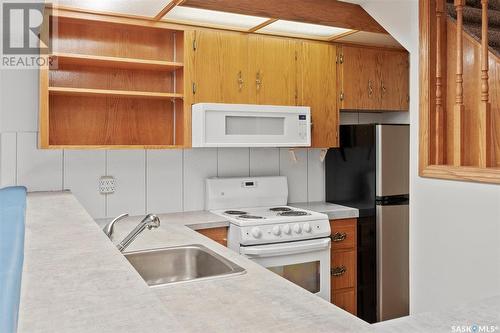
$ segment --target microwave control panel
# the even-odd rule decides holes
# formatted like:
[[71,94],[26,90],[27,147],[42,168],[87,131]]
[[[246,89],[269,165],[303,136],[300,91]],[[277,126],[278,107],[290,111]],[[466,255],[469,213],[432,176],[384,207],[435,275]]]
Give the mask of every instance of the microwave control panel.
[[308,128],[309,124],[308,117],[306,114],[301,114],[297,117],[299,117],[298,128],[298,133],[299,137],[303,139],[307,138]]

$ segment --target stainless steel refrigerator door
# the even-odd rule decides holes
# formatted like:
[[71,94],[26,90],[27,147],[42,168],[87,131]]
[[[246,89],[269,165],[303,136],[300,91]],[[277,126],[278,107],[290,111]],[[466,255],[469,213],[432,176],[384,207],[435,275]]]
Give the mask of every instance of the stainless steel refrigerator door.
[[377,125],[376,130],[376,145],[377,149],[376,160],[377,169],[376,182],[376,195],[380,197],[382,196],[403,195],[409,193],[409,162],[410,158],[409,153],[410,144],[409,139],[409,126],[405,125]]
[[397,205],[395,206],[377,206],[376,232],[377,236],[376,242],[377,246],[377,317],[378,321],[382,321],[409,315],[409,205]]

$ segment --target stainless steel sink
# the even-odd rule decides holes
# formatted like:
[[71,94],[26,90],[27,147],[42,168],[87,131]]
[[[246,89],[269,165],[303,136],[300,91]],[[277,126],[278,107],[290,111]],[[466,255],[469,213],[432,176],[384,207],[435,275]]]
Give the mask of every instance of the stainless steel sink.
[[205,247],[201,245],[189,245],[183,246],[132,252],[125,253],[126,258],[146,282],[150,286],[160,286],[168,284],[183,282],[242,274],[245,273],[245,269],[226,259]]

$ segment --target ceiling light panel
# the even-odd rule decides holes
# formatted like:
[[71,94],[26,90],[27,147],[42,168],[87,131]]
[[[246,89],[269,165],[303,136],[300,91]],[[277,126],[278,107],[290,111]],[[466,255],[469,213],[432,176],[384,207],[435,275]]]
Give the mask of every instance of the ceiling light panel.
[[188,7],[180,6],[176,6],[164,16],[163,20],[179,23],[184,23],[193,25],[225,28],[245,31],[259,25],[268,20],[268,18],[237,14],[225,12],[209,10]]
[[351,30],[347,29],[321,25],[305,23],[283,20],[278,20],[256,31],[260,33],[279,35],[299,37],[306,37],[318,39],[328,39],[346,32]]
[[153,17],[160,13],[172,0],[84,0],[54,0],[50,2],[57,5],[88,10],[114,13],[138,16]]

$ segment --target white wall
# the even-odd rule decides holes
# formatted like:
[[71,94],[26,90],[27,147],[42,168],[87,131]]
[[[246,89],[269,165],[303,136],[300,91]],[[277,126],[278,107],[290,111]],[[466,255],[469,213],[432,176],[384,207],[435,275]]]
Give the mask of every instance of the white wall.
[[[38,72],[33,70],[1,70],[0,72],[0,83],[3,88],[0,94],[0,187],[12,185],[25,185],[31,191],[71,189],[94,218],[112,217],[125,212],[132,214],[159,213],[199,210],[204,208],[204,178],[215,176],[242,176],[287,175],[289,180],[289,202],[324,201],[324,166],[319,157],[319,149],[297,149],[298,163],[291,162],[287,149],[214,149],[130,151],[101,151],[37,150],[38,112]],[[102,195],[98,192],[98,179],[105,175],[115,176],[117,180],[117,190],[114,194]]]
[[410,112],[411,134],[411,175],[410,196],[411,200],[410,243],[410,312],[415,313],[456,305],[464,302],[500,294],[500,186],[450,181],[426,179],[418,176],[418,101],[419,97],[418,54],[418,0],[366,0],[360,4],[411,53],[411,107]]

